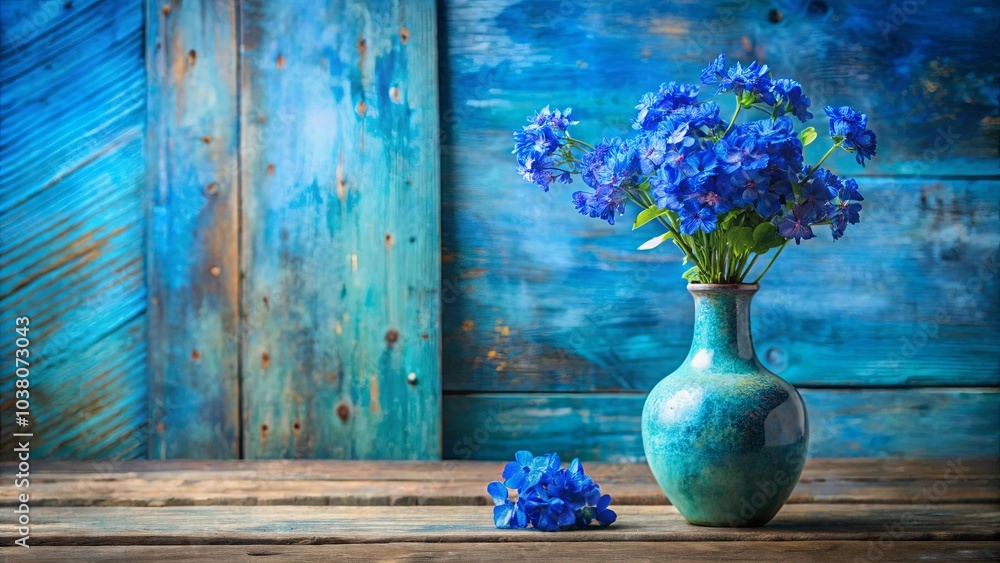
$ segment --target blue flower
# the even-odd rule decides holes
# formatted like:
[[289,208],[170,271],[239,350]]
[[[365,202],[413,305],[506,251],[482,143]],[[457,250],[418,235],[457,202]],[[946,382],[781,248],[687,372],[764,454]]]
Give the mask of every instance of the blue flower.
[[845,136],[843,145],[846,149],[855,153],[856,161],[864,167],[866,159],[870,160],[876,154],[876,136],[874,132],[868,128],[863,131],[852,131]]
[[775,99],[775,106],[779,116],[790,113],[798,118],[801,122],[805,122],[813,117],[812,113],[807,110],[811,104],[810,99],[804,95],[801,85],[797,81],[789,79],[778,79],[773,82],[772,89],[772,93]]
[[526,528],[528,521],[527,517],[521,502],[513,503],[509,501],[507,487],[502,483],[494,481],[487,486],[487,490],[494,502],[494,523],[497,528]]
[[701,82],[706,85],[715,83],[724,77],[725,65],[725,54],[721,54],[701,72]]
[[662,84],[656,93],[646,93],[635,107],[639,112],[633,122],[633,128],[643,130],[651,130],[656,128],[659,123],[668,117],[676,110],[695,104],[700,89],[693,85],[671,82],[667,84]]
[[843,184],[839,191],[838,195],[839,199],[844,200],[863,201],[864,199],[859,192],[857,182],[853,179],[847,179]]
[[710,233],[716,229],[716,216],[712,209],[707,207],[701,208],[694,204],[689,203],[679,210],[681,233],[688,235],[692,235],[700,230],[706,233]]
[[605,139],[590,152],[584,155],[581,166],[582,175],[586,184],[595,189],[603,187],[617,188],[622,187],[629,187],[636,183],[639,166],[638,152],[628,143],[619,138],[609,140]]
[[679,173],[676,168],[666,166],[659,169],[654,176],[650,176],[649,181],[651,188],[651,193],[658,208],[678,211],[682,206],[687,194],[685,188],[687,184],[681,185]]
[[607,527],[617,520],[617,515],[614,511],[609,509],[611,499],[610,495],[605,495],[600,498],[595,509],[595,517],[596,519],[602,527]]
[[716,215],[720,215],[732,209],[734,205],[733,202],[734,190],[730,183],[712,176],[707,176],[705,180],[692,188],[687,198],[688,202],[693,202],[700,208],[708,208]]
[[802,239],[808,240],[815,237],[810,225],[814,220],[814,216],[809,210],[797,205],[791,209],[791,213],[786,215],[779,220],[776,225],[778,232],[787,239],[794,239],[798,245]]
[[528,451],[518,451],[515,455],[515,461],[507,463],[501,475],[505,479],[504,486],[511,488],[519,489],[523,487],[530,487],[540,483],[552,467],[559,467],[560,461],[558,456],[554,454],[535,457]]
[[[737,191],[735,197],[739,206],[753,205],[755,209],[761,217],[768,218],[777,212],[785,202],[783,194],[776,190],[783,185],[776,182],[774,184],[776,189],[772,189],[772,179],[756,170],[740,170],[730,177],[730,182]],[[786,184],[790,192],[790,184]]]
[[[529,524],[541,530],[552,531],[587,527],[595,518],[601,526],[609,526],[618,516],[608,508],[611,500],[610,495],[602,495],[599,486],[586,474],[579,459],[574,459],[568,468],[561,468],[558,455],[551,454],[535,457],[525,450],[516,453],[516,461],[506,464],[503,473],[506,483],[496,482],[488,483],[487,490],[494,502],[494,523],[497,528],[524,528]],[[510,502],[508,487],[516,488],[518,495],[517,502]]]
[[551,111],[548,105],[528,119],[535,126],[541,128],[547,126],[557,131],[565,133],[568,127],[580,123],[577,121],[573,121],[570,117],[572,109],[568,108],[564,111],[557,110]]
[[857,224],[860,220],[860,212],[863,206],[859,203],[843,200],[841,203],[831,208],[828,217],[831,222],[831,227],[833,239],[837,240],[842,237],[848,224]]
[[853,132],[862,132],[866,129],[867,123],[867,116],[860,112],[849,106],[844,106],[837,108],[831,106],[827,106],[823,109],[830,119],[829,128],[831,137],[843,137]]
[[579,213],[594,218],[599,218],[606,221],[614,226],[616,216],[623,215],[628,194],[621,190],[602,186],[592,193],[579,191],[573,194],[574,205]]
[[769,75],[769,67],[754,62],[743,68],[738,61],[735,66],[729,69],[727,75],[720,79],[717,93],[731,92],[738,96],[749,94],[769,105],[774,103],[774,96],[772,92],[772,84]]
[[721,163],[723,171],[727,173],[732,173],[739,169],[750,170],[759,170],[765,168],[768,163],[768,157],[766,144],[760,143],[755,135],[744,133],[728,139],[720,139],[715,145],[714,149]]
[[854,153],[858,163],[865,166],[865,158],[869,160],[876,154],[876,136],[873,131],[867,128],[867,116],[848,106],[836,108],[827,105],[824,109],[830,120],[830,135],[837,141],[842,141],[844,149]]
[[829,202],[836,198],[843,185],[839,178],[834,174],[825,169],[821,168],[813,172],[810,178],[801,186],[801,196],[797,204],[813,216],[822,215]]

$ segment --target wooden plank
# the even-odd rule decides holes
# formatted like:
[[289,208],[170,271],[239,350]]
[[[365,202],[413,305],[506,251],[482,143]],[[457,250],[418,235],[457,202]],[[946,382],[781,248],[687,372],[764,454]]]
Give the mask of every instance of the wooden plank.
[[431,2],[341,0],[332,4],[243,2],[244,70],[243,74],[242,141],[247,150],[242,168],[244,213],[243,260],[247,276],[243,302],[247,327],[242,359],[246,424],[244,450],[247,458],[306,457],[426,459],[440,457],[439,312],[439,212],[435,4]]
[[176,3],[148,0],[146,4],[146,56],[149,79],[149,109],[148,142],[150,205],[148,248],[150,409],[150,458],[185,458],[239,457],[238,304],[239,266],[237,64],[236,16],[230,5],[209,0]]
[[[651,236],[649,231],[629,232],[630,218],[613,227],[573,213],[567,193],[543,194],[516,179],[507,164],[493,163],[476,168],[476,174],[451,177],[447,182],[444,278],[455,294],[444,315],[445,391],[648,391],[684,359],[690,345],[694,304],[680,276],[686,268],[673,248],[641,253],[634,249]],[[855,232],[834,243],[825,235],[784,253],[767,276],[753,306],[752,319],[757,355],[769,368],[798,386],[993,386],[1000,383],[1000,313],[998,259],[1000,252],[1000,210],[996,196],[1000,182],[907,180],[864,178],[866,216]],[[805,280],[821,280],[830,287],[851,288],[849,299],[822,299],[823,306],[813,306],[799,297]],[[498,185],[511,194],[485,207],[481,203]]]
[[[195,481],[207,478],[279,481],[299,480],[352,481],[469,482],[482,483],[494,478],[503,466],[504,461],[356,461],[334,460],[202,460],[52,461],[42,460],[33,464],[33,481],[41,483],[64,481],[114,481],[131,479]],[[935,458],[916,459],[904,458],[814,458],[807,460],[800,482],[889,482],[937,480],[949,472],[956,472],[968,480],[1000,480],[1000,458],[965,458],[954,460]],[[651,482],[653,478],[646,463],[611,463],[586,461],[586,472],[600,482]],[[13,462],[0,464],[0,475],[15,470]],[[8,485],[0,481],[0,489]]]
[[82,550],[78,547],[35,546],[28,550],[11,547],[0,548],[0,556],[16,557],[18,561],[75,562],[134,561],[184,563],[201,563],[205,561],[221,561],[252,562],[264,557],[305,562],[340,561],[344,562],[395,561],[462,561],[503,562],[527,559],[572,560],[586,552],[588,558],[600,561],[641,561],[670,558],[686,561],[768,561],[827,562],[834,558],[842,560],[927,561],[992,560],[1000,557],[1000,549],[995,542],[962,541],[924,542],[892,541],[880,546],[871,542],[845,541],[725,542],[668,542],[577,541],[548,543],[524,542],[439,544],[407,542],[357,545],[259,545],[237,546],[215,545],[181,546],[94,546]]
[[[996,175],[996,98],[998,91],[990,61],[981,55],[991,48],[991,33],[1000,26],[1000,14],[989,0],[972,0],[960,12],[936,3],[923,3],[904,14],[894,0],[875,0],[860,6],[847,0],[826,0],[820,4],[782,3],[774,5],[781,17],[776,23],[767,9],[745,0],[720,0],[680,4],[666,0],[633,1],[626,12],[614,3],[584,0],[558,5],[502,0],[466,1],[447,0],[440,11],[446,79],[443,100],[447,146],[460,152],[446,159],[457,173],[476,177],[505,196],[490,198],[491,203],[502,204],[512,182],[490,183],[495,174],[511,177],[513,167],[505,132],[523,123],[523,117],[547,104],[574,107],[574,117],[582,120],[575,138],[597,138],[628,134],[634,105],[641,95],[668,81],[699,83],[700,71],[722,51],[732,60],[770,64],[776,76],[800,80],[818,117],[824,106],[851,104],[866,112],[881,141],[879,155],[865,171],[870,174]],[[833,164],[844,171],[859,168],[846,153]],[[816,142],[807,153],[818,157],[829,147]],[[727,104],[721,115],[731,116],[733,103],[719,95]],[[818,132],[826,129],[823,118],[814,119]]]
[[[143,265],[144,132],[146,93],[142,48],[143,26],[140,3],[84,0],[70,3],[4,2],[0,14],[3,41],[0,45],[0,326],[14,336],[15,317],[29,316],[30,427],[15,427],[15,381],[13,366],[0,374],[1,458],[14,457],[13,428],[32,433],[32,459],[129,458],[145,456],[147,442],[141,430],[146,411],[145,341],[145,293]],[[14,358],[15,337],[0,340],[0,355]]]
[[[416,542],[540,542],[613,541],[625,539],[632,541],[810,541],[833,540],[874,541],[886,538],[898,541],[984,541],[1000,539],[1000,505],[939,505],[920,507],[894,505],[813,504],[786,505],[769,526],[757,529],[692,527],[670,506],[617,506],[618,521],[609,529],[594,528],[584,533],[547,534],[522,530],[497,530],[493,525],[491,507],[312,507],[308,506],[262,507],[69,508],[33,508],[32,516],[45,524],[32,529],[32,545],[109,545],[304,544]],[[6,526],[13,524],[13,511],[2,511],[0,521]]]
[[[801,391],[809,413],[810,433],[809,455],[813,457],[928,457],[957,458],[995,456],[1000,449],[1000,389],[833,390],[807,389]],[[456,459],[508,459],[519,449],[531,449],[537,453],[555,451],[565,458],[627,462],[644,460],[640,430],[640,419],[645,396],[626,394],[473,394],[445,397],[444,456]]]
[[[307,505],[318,506],[429,506],[492,505],[486,490],[486,483],[501,478],[498,468],[476,480],[434,481],[318,480],[302,479],[286,480],[221,478],[208,473],[197,476],[179,476],[174,479],[136,479],[57,481],[32,480],[31,507],[54,506],[135,506],[140,507],[228,505],[251,506]],[[799,484],[787,502],[793,503],[825,503],[940,504],[1000,502],[1000,479],[974,479],[963,474],[943,473],[936,479],[881,482],[806,481]],[[670,503],[651,477],[639,481],[605,479],[596,474],[595,479],[617,504],[648,505],[664,505]],[[18,506],[17,495],[23,491],[8,485],[0,490],[0,506]],[[447,479],[448,473],[435,475]]]

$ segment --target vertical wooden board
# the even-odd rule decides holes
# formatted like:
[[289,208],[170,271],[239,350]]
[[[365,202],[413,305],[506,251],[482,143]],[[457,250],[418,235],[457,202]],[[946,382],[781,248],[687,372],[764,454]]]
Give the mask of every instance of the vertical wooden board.
[[[809,457],[939,457],[944,458],[997,457],[1000,453],[1000,392],[996,389],[874,389],[842,390],[808,389],[800,391],[808,411],[810,430]],[[634,462],[644,460],[640,423],[645,395],[633,394],[478,394],[445,396],[445,425],[443,456],[450,459],[509,460],[517,450],[526,449],[536,452],[558,452],[564,459],[579,458],[594,461]]]
[[251,2],[243,3],[242,146],[245,345],[242,354],[246,457],[437,458],[440,450],[439,309],[439,212],[435,6],[433,1],[342,1],[289,3]]
[[15,346],[14,317],[29,316],[30,428],[15,427],[14,361],[0,376],[2,423],[0,450],[4,459],[14,456],[11,433],[16,429],[32,432],[31,459],[144,458],[148,449],[145,431],[147,391],[145,330],[146,294],[144,283],[143,234],[144,140],[146,85],[142,51],[143,37],[142,2],[118,2],[83,0],[69,3],[14,1],[0,3],[0,230],[0,324],[6,336],[0,340],[0,355],[13,359]]
[[212,1],[165,2],[149,0],[146,5],[146,49],[149,80],[148,148],[150,204],[148,252],[149,270],[149,345],[151,380],[150,414],[152,427],[150,458],[231,458],[239,456],[238,307],[238,187],[237,43],[235,3]]

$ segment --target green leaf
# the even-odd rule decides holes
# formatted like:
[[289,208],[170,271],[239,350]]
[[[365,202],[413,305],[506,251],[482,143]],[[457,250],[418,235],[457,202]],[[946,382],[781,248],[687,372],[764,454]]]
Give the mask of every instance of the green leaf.
[[749,227],[737,226],[730,228],[727,234],[727,241],[730,246],[739,253],[745,253],[755,246],[755,241],[753,235],[753,230]]
[[632,228],[634,230],[655,219],[660,216],[664,215],[669,210],[665,209],[661,209],[654,207],[649,207],[640,212],[637,216]]
[[655,237],[647,241],[637,248],[640,250],[649,250],[655,248],[667,240],[672,238],[672,234],[668,232],[661,235]]
[[776,231],[776,227],[771,222],[761,222],[753,231],[753,239],[755,244],[758,244],[773,237]]
[[692,267],[685,272],[682,276],[683,278],[688,280],[691,282],[700,282],[699,273],[700,273],[698,267]]
[[817,133],[814,127],[810,127],[812,126],[806,128],[799,132],[798,137],[804,146],[811,144],[817,137]]
[[755,228],[753,232],[753,247],[751,250],[755,253],[762,254],[771,249],[781,246],[786,240],[779,234],[773,224],[769,223],[762,223]]

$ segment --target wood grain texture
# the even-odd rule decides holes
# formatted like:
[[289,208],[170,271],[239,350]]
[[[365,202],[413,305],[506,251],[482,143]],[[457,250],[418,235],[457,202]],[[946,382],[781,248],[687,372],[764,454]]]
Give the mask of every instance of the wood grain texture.
[[[0,7],[0,157],[0,324],[3,328],[0,350],[6,365],[0,377],[0,428],[0,458],[9,459],[15,454],[11,433],[21,429],[47,438],[30,440],[32,459],[131,458],[145,456],[146,375],[145,317],[146,307],[143,256],[144,140],[146,93],[142,48],[143,28],[141,2],[89,1],[70,2],[4,1]],[[15,395],[15,317],[29,316],[30,428],[14,427]]]
[[[809,456],[814,457],[926,457],[959,458],[984,456],[997,457],[1000,450],[1000,392],[994,389],[825,390],[804,389],[801,393],[808,409],[810,432]],[[512,459],[515,451],[529,447],[537,452],[557,452],[565,459],[599,460],[628,462],[644,460],[640,429],[640,420],[645,396],[629,394],[473,394],[445,397],[444,457],[455,459]]]
[[236,17],[231,4],[209,0],[169,4],[151,0],[146,5],[146,52],[149,83],[148,147],[150,203],[148,240],[149,284],[150,458],[239,457],[238,304],[238,171],[237,52]]
[[130,546],[66,547],[0,548],[0,556],[17,557],[18,561],[77,562],[133,561],[183,563],[200,563],[208,561],[256,562],[267,556],[276,560],[323,563],[330,561],[367,563],[371,561],[470,561],[507,563],[511,561],[544,559],[559,561],[577,559],[583,551],[590,558],[600,561],[661,561],[666,559],[688,561],[783,561],[828,563],[832,558],[839,560],[919,561],[975,561],[994,560],[1000,556],[1000,550],[995,542],[970,541],[924,542],[894,541],[884,550],[870,542],[848,541],[718,542],[696,541],[647,542],[588,541],[547,543],[525,542],[439,544],[412,542],[354,545],[350,544],[293,546],[282,545],[210,546]]
[[[110,481],[125,479],[194,481],[210,477],[216,479],[258,479],[270,481],[320,480],[333,481],[405,481],[418,482],[437,481],[451,483],[466,481],[480,483],[493,478],[506,461],[358,461],[336,460],[281,459],[277,460],[193,460],[55,461],[41,460],[34,465],[38,482],[101,480]],[[890,482],[936,480],[955,468],[957,463],[964,478],[970,480],[1000,480],[1000,457],[952,459],[940,458],[813,458],[807,460],[800,482]],[[628,463],[586,462],[586,472],[599,482],[643,482],[653,480],[648,466],[643,463]],[[12,462],[0,463],[0,474],[13,470],[17,466]],[[0,481],[0,490],[9,485]]]
[[[442,543],[493,542],[654,541],[804,541],[843,540],[864,541],[888,538],[897,541],[995,541],[1000,539],[1000,504],[926,506],[830,504],[787,504],[768,526],[755,529],[698,527],[688,524],[672,506],[617,506],[618,520],[610,529],[591,528],[585,532],[548,534],[532,530],[499,530],[494,527],[489,506],[469,507],[312,507],[308,506],[242,507],[233,506],[140,508],[124,507],[100,508],[38,508],[31,511],[44,524],[32,531],[32,545],[97,545],[314,544],[416,542]],[[0,513],[0,523],[8,527],[13,521],[12,510]],[[892,526],[892,536],[887,536],[886,525]]]
[[[140,506],[144,507],[221,505],[372,506],[492,505],[483,484],[498,478],[504,462],[387,462],[312,460],[224,461],[43,462],[32,467],[32,506]],[[857,459],[809,459],[799,483],[788,502],[911,504],[1000,503],[1000,458],[898,460],[865,458]],[[586,470],[618,504],[654,505],[668,503],[645,464],[587,463]],[[9,481],[0,483],[0,506],[17,506],[19,490]],[[13,473],[14,465],[0,466],[0,474]]]
[[[811,240],[784,253],[768,274],[752,306],[752,323],[758,356],[769,368],[797,386],[992,386],[1000,382],[1000,341],[992,337],[1000,331],[1000,210],[996,196],[1000,182],[867,179],[866,220],[839,241]],[[482,206],[480,196],[449,198],[445,278],[459,296],[444,309],[446,391],[648,391],[686,357],[692,333],[693,302],[680,277],[686,267],[672,248],[642,253],[635,250],[651,232],[629,231],[630,218],[613,227],[575,214],[559,194],[514,190],[519,192],[505,209]],[[805,300],[802,286],[821,283],[848,292],[843,299],[831,294]],[[531,197],[545,211],[524,223],[517,218],[526,204]],[[492,189],[493,181],[480,184],[470,179],[450,186],[462,190]]]
[[243,351],[245,451],[247,458],[304,457],[428,459],[440,456],[439,301],[439,210],[435,6],[432,1],[346,1],[288,3],[248,2],[243,3],[244,46],[242,119],[244,228],[243,233],[245,340]]
[[[445,1],[439,16],[446,75],[442,93],[447,148],[451,150],[444,169],[464,176],[471,174],[497,191],[514,185],[508,133],[545,104],[574,107],[574,118],[581,119],[577,139],[629,134],[633,108],[642,94],[670,81],[698,83],[701,70],[720,53],[745,63],[755,60],[770,65],[777,77],[791,77],[802,83],[817,116],[825,105],[853,105],[870,116],[869,125],[879,134],[879,156],[863,171],[846,152],[832,163],[836,169],[867,174],[996,175],[998,124],[996,101],[1000,86],[997,82],[991,34],[1000,24],[1000,12],[990,0],[972,0],[959,9],[927,1],[904,13],[897,1],[879,0],[869,2],[784,0],[763,4],[749,0],[713,0],[705,2],[642,0],[623,10],[617,4],[588,0],[547,3],[519,0]],[[818,157],[829,147],[817,141],[806,153]],[[723,115],[731,115],[734,102],[721,96]],[[815,126],[821,133],[826,124],[818,117]],[[781,20],[775,22],[770,10],[776,10]]]

